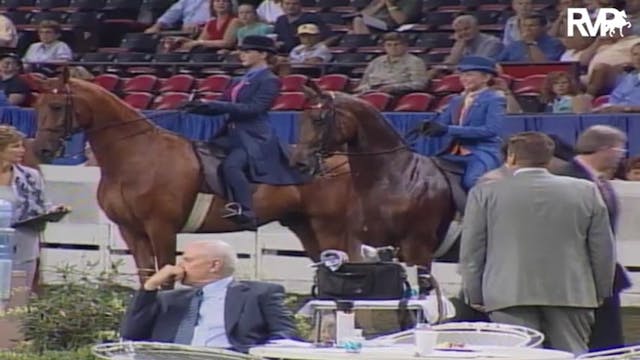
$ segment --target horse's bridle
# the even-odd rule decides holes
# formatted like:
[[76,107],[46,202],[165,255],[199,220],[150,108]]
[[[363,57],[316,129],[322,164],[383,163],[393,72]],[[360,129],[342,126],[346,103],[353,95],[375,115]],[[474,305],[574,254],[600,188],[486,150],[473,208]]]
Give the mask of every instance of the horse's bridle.
[[[65,98],[65,103],[63,107],[64,114],[63,118],[63,122],[61,125],[52,128],[44,127],[40,130],[44,132],[49,132],[55,134],[62,134],[59,139],[60,143],[61,143],[56,155],[64,153],[65,147],[65,143],[75,134],[79,132],[80,128],[79,126],[74,128],[75,116],[73,95],[72,95],[70,86],[67,82],[63,94]],[[58,94],[59,90],[55,88],[50,92],[53,94]]]

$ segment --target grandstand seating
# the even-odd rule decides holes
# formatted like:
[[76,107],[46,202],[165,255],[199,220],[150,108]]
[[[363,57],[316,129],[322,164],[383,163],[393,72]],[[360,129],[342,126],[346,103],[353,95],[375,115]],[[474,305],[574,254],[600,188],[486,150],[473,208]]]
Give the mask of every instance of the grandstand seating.
[[[37,38],[34,30],[38,22],[44,19],[56,19],[64,24],[64,38],[78,54],[75,59],[97,75],[95,83],[121,96],[136,108],[170,109],[187,94],[196,93],[198,98],[211,99],[218,98],[228,85],[232,76],[242,70],[236,53],[161,53],[162,47],[161,37],[154,34],[145,34],[141,31],[156,20],[175,0],[0,0],[0,10],[15,22],[20,32],[19,52]],[[320,65],[317,72],[310,72],[308,68],[292,68],[293,73],[282,77],[282,95],[274,105],[275,110],[298,110],[304,108],[304,102],[300,98],[302,87],[311,79],[321,90],[352,91],[367,64],[384,50],[380,45],[381,34],[364,35],[346,34],[349,24],[343,15],[366,6],[367,0],[303,0],[305,11],[317,12],[342,37],[330,49],[334,56],[332,63]],[[410,51],[429,64],[441,62],[449,53],[453,44],[451,20],[462,11],[475,15],[482,31],[499,35],[501,27],[512,13],[506,0],[423,0],[423,17],[406,34],[410,44]],[[462,90],[458,76],[453,74],[432,80],[425,90],[394,99],[381,93],[368,94],[361,97],[381,110],[402,111],[437,111],[447,104],[452,95]],[[577,75],[578,67],[576,63],[550,63],[546,64],[501,64],[504,75],[495,81],[512,90],[517,97],[527,103],[527,108],[539,108],[538,97],[545,74],[551,71],[565,70]],[[535,7],[553,19],[556,15],[553,1],[535,0]],[[594,104],[602,104],[607,98],[594,99]]]

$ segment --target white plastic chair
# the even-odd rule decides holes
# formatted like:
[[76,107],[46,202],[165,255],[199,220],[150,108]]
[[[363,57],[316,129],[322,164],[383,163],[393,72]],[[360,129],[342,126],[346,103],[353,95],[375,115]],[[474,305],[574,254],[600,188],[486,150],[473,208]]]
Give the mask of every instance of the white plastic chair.
[[147,342],[126,342],[101,344],[93,347],[92,352],[98,359],[123,360],[172,360],[176,359],[187,360],[254,360],[260,359],[253,356],[226,350],[165,343]]
[[577,359],[587,359],[610,360],[636,360],[640,359],[640,346],[631,346],[615,349],[595,352],[582,355],[577,357]]
[[[448,342],[469,345],[498,346],[513,347],[523,347],[532,348],[540,346],[544,340],[544,335],[540,332],[526,327],[495,323],[479,322],[453,322],[433,326],[432,329],[438,331],[438,343]],[[373,341],[384,343],[407,344],[414,342],[414,329],[409,330],[373,339]]]

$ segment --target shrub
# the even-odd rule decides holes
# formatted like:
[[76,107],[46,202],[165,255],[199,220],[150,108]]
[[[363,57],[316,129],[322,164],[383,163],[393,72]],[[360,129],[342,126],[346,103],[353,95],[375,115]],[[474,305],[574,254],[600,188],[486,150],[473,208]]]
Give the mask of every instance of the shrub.
[[90,348],[85,348],[75,351],[46,351],[42,353],[34,353],[27,350],[23,351],[17,350],[9,352],[0,352],[0,360],[94,360],[98,359],[91,354]]
[[115,280],[121,275],[117,270],[118,266],[114,266],[112,270],[100,272],[97,276],[90,274],[97,264],[87,264],[87,269],[80,269],[69,265],[54,269],[60,280],[57,284],[45,287],[39,296],[32,296],[25,307],[16,309],[12,312],[20,319],[22,331],[29,347],[34,352],[74,350],[105,341],[115,341],[118,337],[117,331],[128,302],[130,289],[119,286]]

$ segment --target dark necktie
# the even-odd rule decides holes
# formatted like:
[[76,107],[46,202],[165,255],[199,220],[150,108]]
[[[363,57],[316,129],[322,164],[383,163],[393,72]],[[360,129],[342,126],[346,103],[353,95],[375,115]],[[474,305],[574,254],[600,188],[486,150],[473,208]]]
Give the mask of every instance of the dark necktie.
[[174,342],[177,344],[183,344],[190,345],[192,341],[195,327],[197,324],[199,310],[202,299],[202,291],[203,290],[199,289],[192,298],[188,308],[184,316],[177,329],[175,338]]

